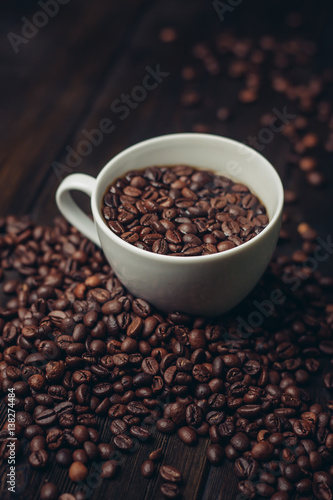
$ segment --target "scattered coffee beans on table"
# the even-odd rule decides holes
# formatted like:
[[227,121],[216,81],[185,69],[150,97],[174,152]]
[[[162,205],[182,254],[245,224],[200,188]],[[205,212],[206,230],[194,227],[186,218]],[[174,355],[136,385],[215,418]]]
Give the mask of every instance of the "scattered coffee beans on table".
[[[333,281],[306,267],[307,253],[303,253],[303,267],[298,253],[291,257],[282,256],[272,261],[260,284],[239,307],[220,321],[177,313],[161,314],[143,300],[128,294],[105,261],[100,251],[61,218],[56,218],[54,227],[34,226],[28,218],[8,217],[0,221],[0,260],[6,275],[2,287],[8,297],[7,303],[0,309],[0,387],[7,403],[10,389],[15,392],[16,426],[16,452],[18,460],[22,444],[28,440],[31,466],[46,472],[52,465],[67,468],[76,492],[59,497],[83,500],[86,494],[80,485],[98,472],[106,481],[116,477],[135,443],[151,442],[154,426],[160,433],[171,434],[177,432],[182,442],[193,446],[199,439],[208,438],[207,462],[213,466],[219,466],[226,458],[235,462],[234,471],[239,480],[239,492],[246,498],[291,499],[295,496],[332,500],[333,446],[333,399],[317,404],[307,391],[310,380],[322,377],[323,391],[331,391],[332,369],[322,358],[333,354],[333,305],[326,302],[325,290],[332,287]],[[167,498],[179,498],[186,477],[179,464],[161,463],[161,448],[148,452],[140,471],[144,478],[158,477],[161,493]],[[261,315],[256,327],[251,326],[256,304],[266,304],[271,292],[278,290],[281,300],[271,306],[269,317]],[[9,430],[6,423],[0,434],[0,457],[7,462]],[[41,486],[40,497],[45,500],[58,496],[57,486],[49,482]],[[106,420],[113,437],[109,439],[100,434]],[[6,279],[8,269],[17,270],[18,279]],[[314,236],[308,230],[302,232],[303,238]],[[292,290],[297,279],[298,290]]]
[[139,248],[159,254],[178,256],[190,256],[207,255],[225,251],[236,247],[250,240],[261,232],[269,222],[265,208],[257,197],[245,186],[220,175],[186,165],[178,165],[171,167],[149,167],[143,170],[129,172],[111,185],[104,197],[102,211],[105,222],[114,233],[125,241]]

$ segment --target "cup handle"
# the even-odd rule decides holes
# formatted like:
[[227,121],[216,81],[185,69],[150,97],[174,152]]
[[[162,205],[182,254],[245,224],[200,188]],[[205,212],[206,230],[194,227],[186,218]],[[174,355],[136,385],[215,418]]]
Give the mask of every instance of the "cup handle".
[[91,176],[83,174],[73,174],[66,177],[59,186],[56,193],[56,202],[59,209],[63,216],[85,236],[98,246],[101,246],[100,242],[94,222],[84,213],[74,201],[70,193],[71,190],[76,190],[81,191],[91,197],[96,184],[96,179]]

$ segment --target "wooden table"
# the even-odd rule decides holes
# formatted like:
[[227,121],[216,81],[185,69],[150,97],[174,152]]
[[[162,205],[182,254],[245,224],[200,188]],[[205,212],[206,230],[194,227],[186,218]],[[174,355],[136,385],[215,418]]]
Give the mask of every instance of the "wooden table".
[[[191,50],[197,40],[212,38],[213,34],[231,28],[239,34],[257,38],[260,34],[280,33],[282,37],[292,31],[284,22],[289,2],[284,0],[243,2],[226,13],[223,23],[219,18],[211,1],[203,0],[124,0],[120,2],[101,0],[70,0],[59,6],[57,15],[33,16],[42,9],[34,1],[3,2],[1,9],[1,46],[0,89],[1,94],[0,149],[1,160],[0,179],[0,215],[30,213],[37,223],[49,224],[58,212],[53,198],[61,176],[55,174],[54,164],[66,166],[66,173],[81,172],[96,176],[106,161],[125,148],[141,140],[166,133],[192,131],[195,124],[204,124],[212,132],[243,141],[260,129],[259,116],[284,105],[283,97],[266,88],[261,91],[259,101],[246,107],[237,101],[237,97],[241,84],[226,77],[224,71],[214,79],[203,72],[193,85],[203,93],[203,103],[196,108],[188,109],[180,106],[180,96],[187,85],[180,76],[181,68],[196,61]],[[205,458],[206,440],[201,439],[197,448],[187,447],[175,437],[168,438],[155,432],[154,444],[144,445],[126,459],[126,466],[117,480],[92,483],[90,499],[104,498],[130,500],[159,499],[160,478],[148,481],[140,476],[139,467],[152,448],[162,445],[166,461],[180,467],[185,479],[183,499],[224,500],[237,498],[236,478],[228,461],[220,468],[210,467]],[[287,189],[294,189],[300,201],[290,210],[292,240],[278,251],[288,253],[301,245],[295,229],[300,221],[308,221],[324,238],[330,233],[333,190],[332,158],[327,152],[320,153],[321,169],[328,181],[325,187],[316,190],[305,182],[303,173],[286,163],[290,147],[281,134],[277,134],[263,153],[277,168]],[[320,67],[327,63],[332,53],[333,39],[331,35],[332,8],[329,2],[302,1],[293,3],[304,15],[304,24],[298,31],[319,42],[320,49],[316,64]],[[17,466],[19,498],[37,499],[41,482],[46,478],[58,484],[61,492],[75,491],[67,472],[52,464],[45,473],[33,471],[21,460]],[[147,96],[127,113],[114,112],[115,101],[141,84],[146,74],[157,67],[166,74],[156,88],[147,91]],[[107,119],[112,121],[114,131],[104,134],[99,144],[80,156],[76,166],[68,166],[67,153],[80,147],[87,134]],[[178,37],[176,41],[167,43],[160,40],[158,34],[166,26],[176,27]],[[216,108],[228,105],[234,118],[224,124],[216,119]],[[36,32],[24,31],[29,37],[21,38],[26,21],[23,17],[34,19],[41,25]],[[5,477],[2,473],[0,498],[7,499]],[[333,270],[331,258],[319,268],[329,273]],[[105,425],[102,434],[105,439],[110,437],[109,425]],[[89,209],[84,195],[77,200]]]

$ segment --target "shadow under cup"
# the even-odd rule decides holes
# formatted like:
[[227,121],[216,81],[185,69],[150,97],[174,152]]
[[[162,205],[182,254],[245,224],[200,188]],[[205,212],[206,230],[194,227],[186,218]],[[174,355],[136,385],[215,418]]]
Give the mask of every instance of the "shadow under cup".
[[[174,134],[145,141],[129,148],[112,159],[102,170],[97,178],[96,186],[92,194],[92,209],[98,235],[106,257],[119,279],[133,295],[146,299],[160,309],[167,312],[176,311],[199,315],[216,316],[229,310],[241,301],[254,287],[262,275],[270,260],[276,245],[281,223],[283,203],[283,190],[280,178],[275,170],[267,160],[249,147],[235,141],[221,137],[205,134]],[[173,257],[169,255],[161,255],[139,249],[125,242],[111,231],[104,221],[101,211],[103,197],[108,186],[116,179],[123,176],[129,171],[151,166],[177,165],[184,164],[212,171],[246,185],[265,205],[269,219],[269,224],[261,233],[251,240],[235,248],[222,253],[204,256],[188,257]]]

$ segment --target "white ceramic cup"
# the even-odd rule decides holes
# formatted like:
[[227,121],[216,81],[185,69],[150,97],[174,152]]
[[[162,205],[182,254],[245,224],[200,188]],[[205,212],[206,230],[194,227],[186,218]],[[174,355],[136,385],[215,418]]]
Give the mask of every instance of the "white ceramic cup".
[[[151,139],[128,148],[109,161],[96,178],[82,174],[71,174],[63,180],[56,193],[57,206],[64,217],[89,239],[102,248],[107,259],[119,279],[133,295],[145,299],[163,311],[179,311],[192,314],[214,316],[224,313],[240,302],[254,287],[262,275],[270,260],[276,245],[281,223],[283,204],[283,189],[281,181],[275,169],[264,157],[245,145],[227,138],[207,134],[186,133],[167,135]],[[103,219],[101,210],[103,197],[108,186],[116,179],[130,171],[150,166],[176,165],[185,164],[211,170],[248,186],[253,193],[258,196],[266,208],[270,222],[262,232],[250,241],[224,252],[205,256],[177,257],[157,254],[140,249],[124,241],[110,230]],[[70,190],[79,190],[90,196],[94,222],[79,208],[70,195]]]

